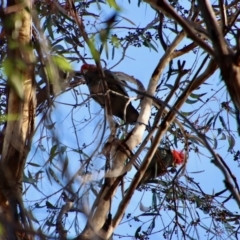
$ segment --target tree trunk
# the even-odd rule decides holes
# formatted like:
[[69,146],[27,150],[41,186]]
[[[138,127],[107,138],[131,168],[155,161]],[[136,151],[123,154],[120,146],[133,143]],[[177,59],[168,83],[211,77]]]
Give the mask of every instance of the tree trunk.
[[4,64],[4,69],[8,79],[7,114],[6,112],[7,119],[5,127],[3,131],[4,137],[0,168],[0,173],[2,177],[0,183],[0,207],[4,210],[0,219],[4,226],[3,239],[30,239],[27,236],[27,231],[30,230],[30,223],[22,203],[22,186],[23,172],[27,156],[29,152],[34,129],[34,123],[36,104],[35,96],[34,79],[33,53],[31,45],[31,0],[22,1],[18,0],[8,0],[3,19],[5,32],[7,40],[7,58]]

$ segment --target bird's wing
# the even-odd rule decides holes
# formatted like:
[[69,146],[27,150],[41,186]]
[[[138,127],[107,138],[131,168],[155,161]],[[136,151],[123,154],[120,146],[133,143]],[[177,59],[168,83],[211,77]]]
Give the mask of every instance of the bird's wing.
[[120,80],[111,72],[107,70],[104,71],[106,81],[107,81],[108,86],[110,90],[117,92],[120,94],[128,97],[128,94],[123,85],[124,85],[128,84],[124,81]]

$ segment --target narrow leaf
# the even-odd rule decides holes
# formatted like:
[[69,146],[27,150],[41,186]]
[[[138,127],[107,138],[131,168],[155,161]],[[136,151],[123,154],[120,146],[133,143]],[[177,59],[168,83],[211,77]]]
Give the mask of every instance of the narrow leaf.
[[67,155],[64,161],[62,173],[62,179],[68,167],[68,163],[69,163],[68,159]]
[[136,26],[136,24],[129,19],[120,15],[117,15],[120,17],[130,23],[131,25]]
[[56,182],[57,183],[61,186],[62,186],[62,185],[54,171],[49,167],[49,172],[50,174]]
[[59,209],[56,207],[48,201],[46,201],[46,207],[49,209]]
[[227,150],[232,150],[234,147],[236,142],[235,141],[234,137],[230,134],[231,135],[228,135],[229,149]]
[[194,93],[190,94],[190,97],[193,98],[198,99],[203,96],[207,94],[208,93],[199,94],[195,94]]
[[186,103],[191,104],[193,104],[199,101],[198,99],[196,100],[190,100],[189,97],[186,101]]
[[40,165],[35,163],[29,162],[27,162],[27,164],[35,167],[42,167]]

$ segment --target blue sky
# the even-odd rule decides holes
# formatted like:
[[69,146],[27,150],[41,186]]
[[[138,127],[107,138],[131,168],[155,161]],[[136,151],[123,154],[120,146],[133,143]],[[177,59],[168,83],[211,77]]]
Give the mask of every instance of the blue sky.
[[[101,108],[93,101],[91,101],[90,109],[82,107],[74,109],[74,113],[71,117],[72,107],[57,103],[52,114],[53,122],[56,122],[55,127],[55,133],[60,142],[72,147],[67,149],[67,153],[62,157],[65,158],[68,154],[69,164],[69,172],[72,174],[76,172],[80,166],[79,160],[83,160],[87,157],[71,150],[79,148],[78,147],[74,133],[75,129],[72,126],[72,122],[71,118],[75,119],[78,140],[80,145],[94,143],[85,150],[89,156],[95,149],[100,140],[98,132],[101,123],[98,116]],[[124,60],[112,70],[124,72],[138,79],[147,87],[150,78],[157,64],[164,53],[157,39],[156,44],[158,52],[146,47],[137,48],[131,47],[127,50]],[[223,189],[223,175],[210,161],[210,153],[201,148],[200,154],[190,153],[187,165],[187,173],[190,177],[194,177],[195,181],[200,183],[205,192],[212,194]],[[145,3],[139,8],[135,2],[129,4],[125,1],[118,1],[122,8],[120,15],[131,20],[136,26],[144,27],[155,17],[155,12]],[[42,166],[48,159],[48,153],[53,143],[47,132],[43,131],[43,133],[39,131],[35,138],[33,150],[29,159],[34,155],[34,162]],[[145,207],[151,206],[152,198],[152,194],[136,191],[126,213],[132,212],[135,216],[142,213],[139,209],[140,198]],[[217,71],[206,85],[194,93],[207,93],[202,99],[204,102],[215,90],[220,88],[224,84],[220,80],[219,74]],[[238,176],[239,169],[236,162],[232,162],[232,155],[226,151],[228,147],[227,141],[221,140],[216,150],[230,166],[235,176]],[[205,104],[201,110],[202,115],[212,112],[213,116],[219,110],[219,104],[217,98],[225,99],[225,89],[223,89],[209,103]],[[141,224],[132,220],[129,225],[125,217],[123,220],[124,224],[120,224],[116,231],[117,234],[129,234],[134,235],[135,230]],[[44,194],[49,195],[60,188],[53,180],[51,185],[49,181],[46,177],[39,186]],[[94,178],[98,179],[103,173],[98,169],[104,166],[105,160],[102,156],[95,154],[92,161],[95,167]],[[88,10],[95,13],[98,10],[104,20],[114,11],[102,5],[100,12],[95,5]],[[122,55],[122,49],[116,49],[114,59],[105,59],[107,64],[107,68],[110,68],[118,62]],[[75,97],[71,91],[60,96],[57,100],[58,102],[75,103]],[[186,68],[193,68],[193,63],[196,58],[195,54],[190,53],[180,59],[186,61]],[[82,86],[76,88],[79,92],[86,95],[77,95],[78,101],[80,104],[89,92],[86,86]],[[173,213],[161,210],[161,214],[165,225],[172,220]],[[200,102],[195,104],[185,104],[181,110],[191,112],[202,105]],[[76,123],[82,121],[89,118],[89,110],[94,115],[95,112],[97,116],[90,124],[85,126]],[[44,135],[43,142],[46,152],[38,150],[36,155],[35,150],[41,133]],[[31,196],[26,199],[37,199],[41,196],[31,187],[29,192]],[[119,192],[113,202],[113,212],[115,211],[121,199]],[[76,191],[81,183],[81,178],[78,176],[72,188]],[[135,27],[132,24],[123,19],[119,26]],[[36,212],[36,217],[46,217],[46,213],[41,209]],[[227,206],[232,210],[239,210],[233,200]],[[61,192],[48,199],[53,203],[59,198]],[[154,234],[150,239],[162,238],[162,232]],[[73,63],[72,65],[75,70],[79,70],[81,63]],[[115,32],[120,35],[126,33],[126,29],[119,29]],[[76,213],[69,213],[68,225],[70,225],[70,220]],[[203,238],[206,234],[205,231],[199,231],[198,235]],[[188,120],[193,121],[199,117],[197,113]],[[207,134],[212,137],[217,133],[210,130]],[[235,122],[231,118],[229,124],[235,128]],[[128,175],[129,181],[134,174],[134,169]],[[168,31],[169,40],[173,38],[174,34]],[[87,48],[82,49],[82,55],[85,51],[91,57]],[[163,225],[161,218],[159,216],[158,225]],[[204,222],[210,227],[210,219]],[[90,202],[93,202],[94,196],[90,195]],[[61,159],[57,161],[61,170]],[[61,178],[61,171],[55,173]],[[201,214],[202,219],[208,217],[203,214]],[[186,44],[190,40],[185,40],[182,45]],[[62,183],[66,182],[66,178],[63,178]],[[101,153],[101,146],[97,151]],[[178,148],[183,149],[180,143]],[[162,91],[163,96],[167,91]],[[133,102],[136,107],[138,102]],[[80,219],[85,222],[85,217]],[[197,233],[191,233],[196,237]],[[236,145],[240,142],[238,138]],[[135,96],[131,91],[130,95]],[[186,182],[183,177],[182,182]],[[104,114],[103,109],[100,113]],[[201,58],[205,57],[202,54]],[[93,61],[88,62],[93,64]],[[107,136],[104,136],[105,141]],[[170,80],[173,82],[174,78]],[[89,30],[93,31],[93,28]]]

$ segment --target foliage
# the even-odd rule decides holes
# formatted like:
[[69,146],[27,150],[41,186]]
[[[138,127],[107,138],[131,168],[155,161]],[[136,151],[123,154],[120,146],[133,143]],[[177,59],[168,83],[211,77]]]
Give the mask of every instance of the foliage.
[[[147,89],[153,78],[159,73],[150,116],[142,140],[147,138],[150,131],[155,131],[152,138],[142,149],[136,160],[141,163],[147,153],[151,154],[157,129],[161,129],[170,112],[177,115],[158,142],[161,147],[184,150],[186,157],[186,163],[180,167],[171,167],[166,175],[152,180],[138,188],[135,192],[123,218],[113,236],[140,239],[153,239],[162,236],[166,239],[173,239],[177,236],[183,239],[237,239],[240,230],[239,226],[240,216],[238,212],[239,203],[231,188],[239,194],[238,177],[240,154],[236,120],[236,110],[227,91],[219,70],[209,53],[186,35],[180,26],[172,19],[143,2],[103,1],[37,1],[33,3],[33,18],[32,41],[35,57],[35,73],[37,104],[36,129],[31,149],[24,172],[23,197],[35,229],[47,236],[59,238],[81,236],[87,222],[93,215],[94,207],[99,207],[97,202],[109,180],[115,177],[119,179],[116,197],[111,198],[111,206],[104,226],[107,226],[118,210],[120,202],[124,198],[137,171],[133,168],[122,176],[111,176],[111,170],[115,158],[104,152],[112,134],[111,122],[104,116],[104,110],[92,100],[84,79],[79,72],[80,67],[84,62],[101,64],[103,68],[124,72],[135,79],[139,79]],[[213,47],[209,37],[201,33],[205,28],[203,18],[194,0],[182,5],[181,1],[168,1],[178,14],[194,24],[190,25],[209,47]],[[2,36],[0,50],[1,74],[0,104],[1,124],[3,133],[7,122],[15,118],[7,114],[7,94],[8,90],[6,69],[9,68],[6,61],[7,40]],[[228,24],[225,33],[226,40],[232,49],[236,47],[235,38],[239,22],[229,23],[239,11],[238,1],[226,1],[226,16]],[[113,137],[120,141],[115,146],[118,151],[127,141],[136,125],[126,126],[120,119],[113,117],[118,124]],[[149,92],[140,94],[137,86],[130,83],[129,95],[139,98],[131,103],[141,111],[143,97],[147,97]],[[214,10],[219,22],[222,18],[221,7],[214,5]],[[140,144],[125,159],[124,165],[131,161],[132,156],[138,151]],[[146,18],[134,17],[134,10]],[[186,97],[182,107],[177,103]],[[69,76],[65,79],[65,72],[69,72]],[[124,9],[129,9],[129,17]],[[105,172],[109,172],[110,177],[106,177]],[[196,26],[204,28],[199,30]],[[2,143],[4,137],[1,133]],[[185,91],[190,88],[190,93]]]

